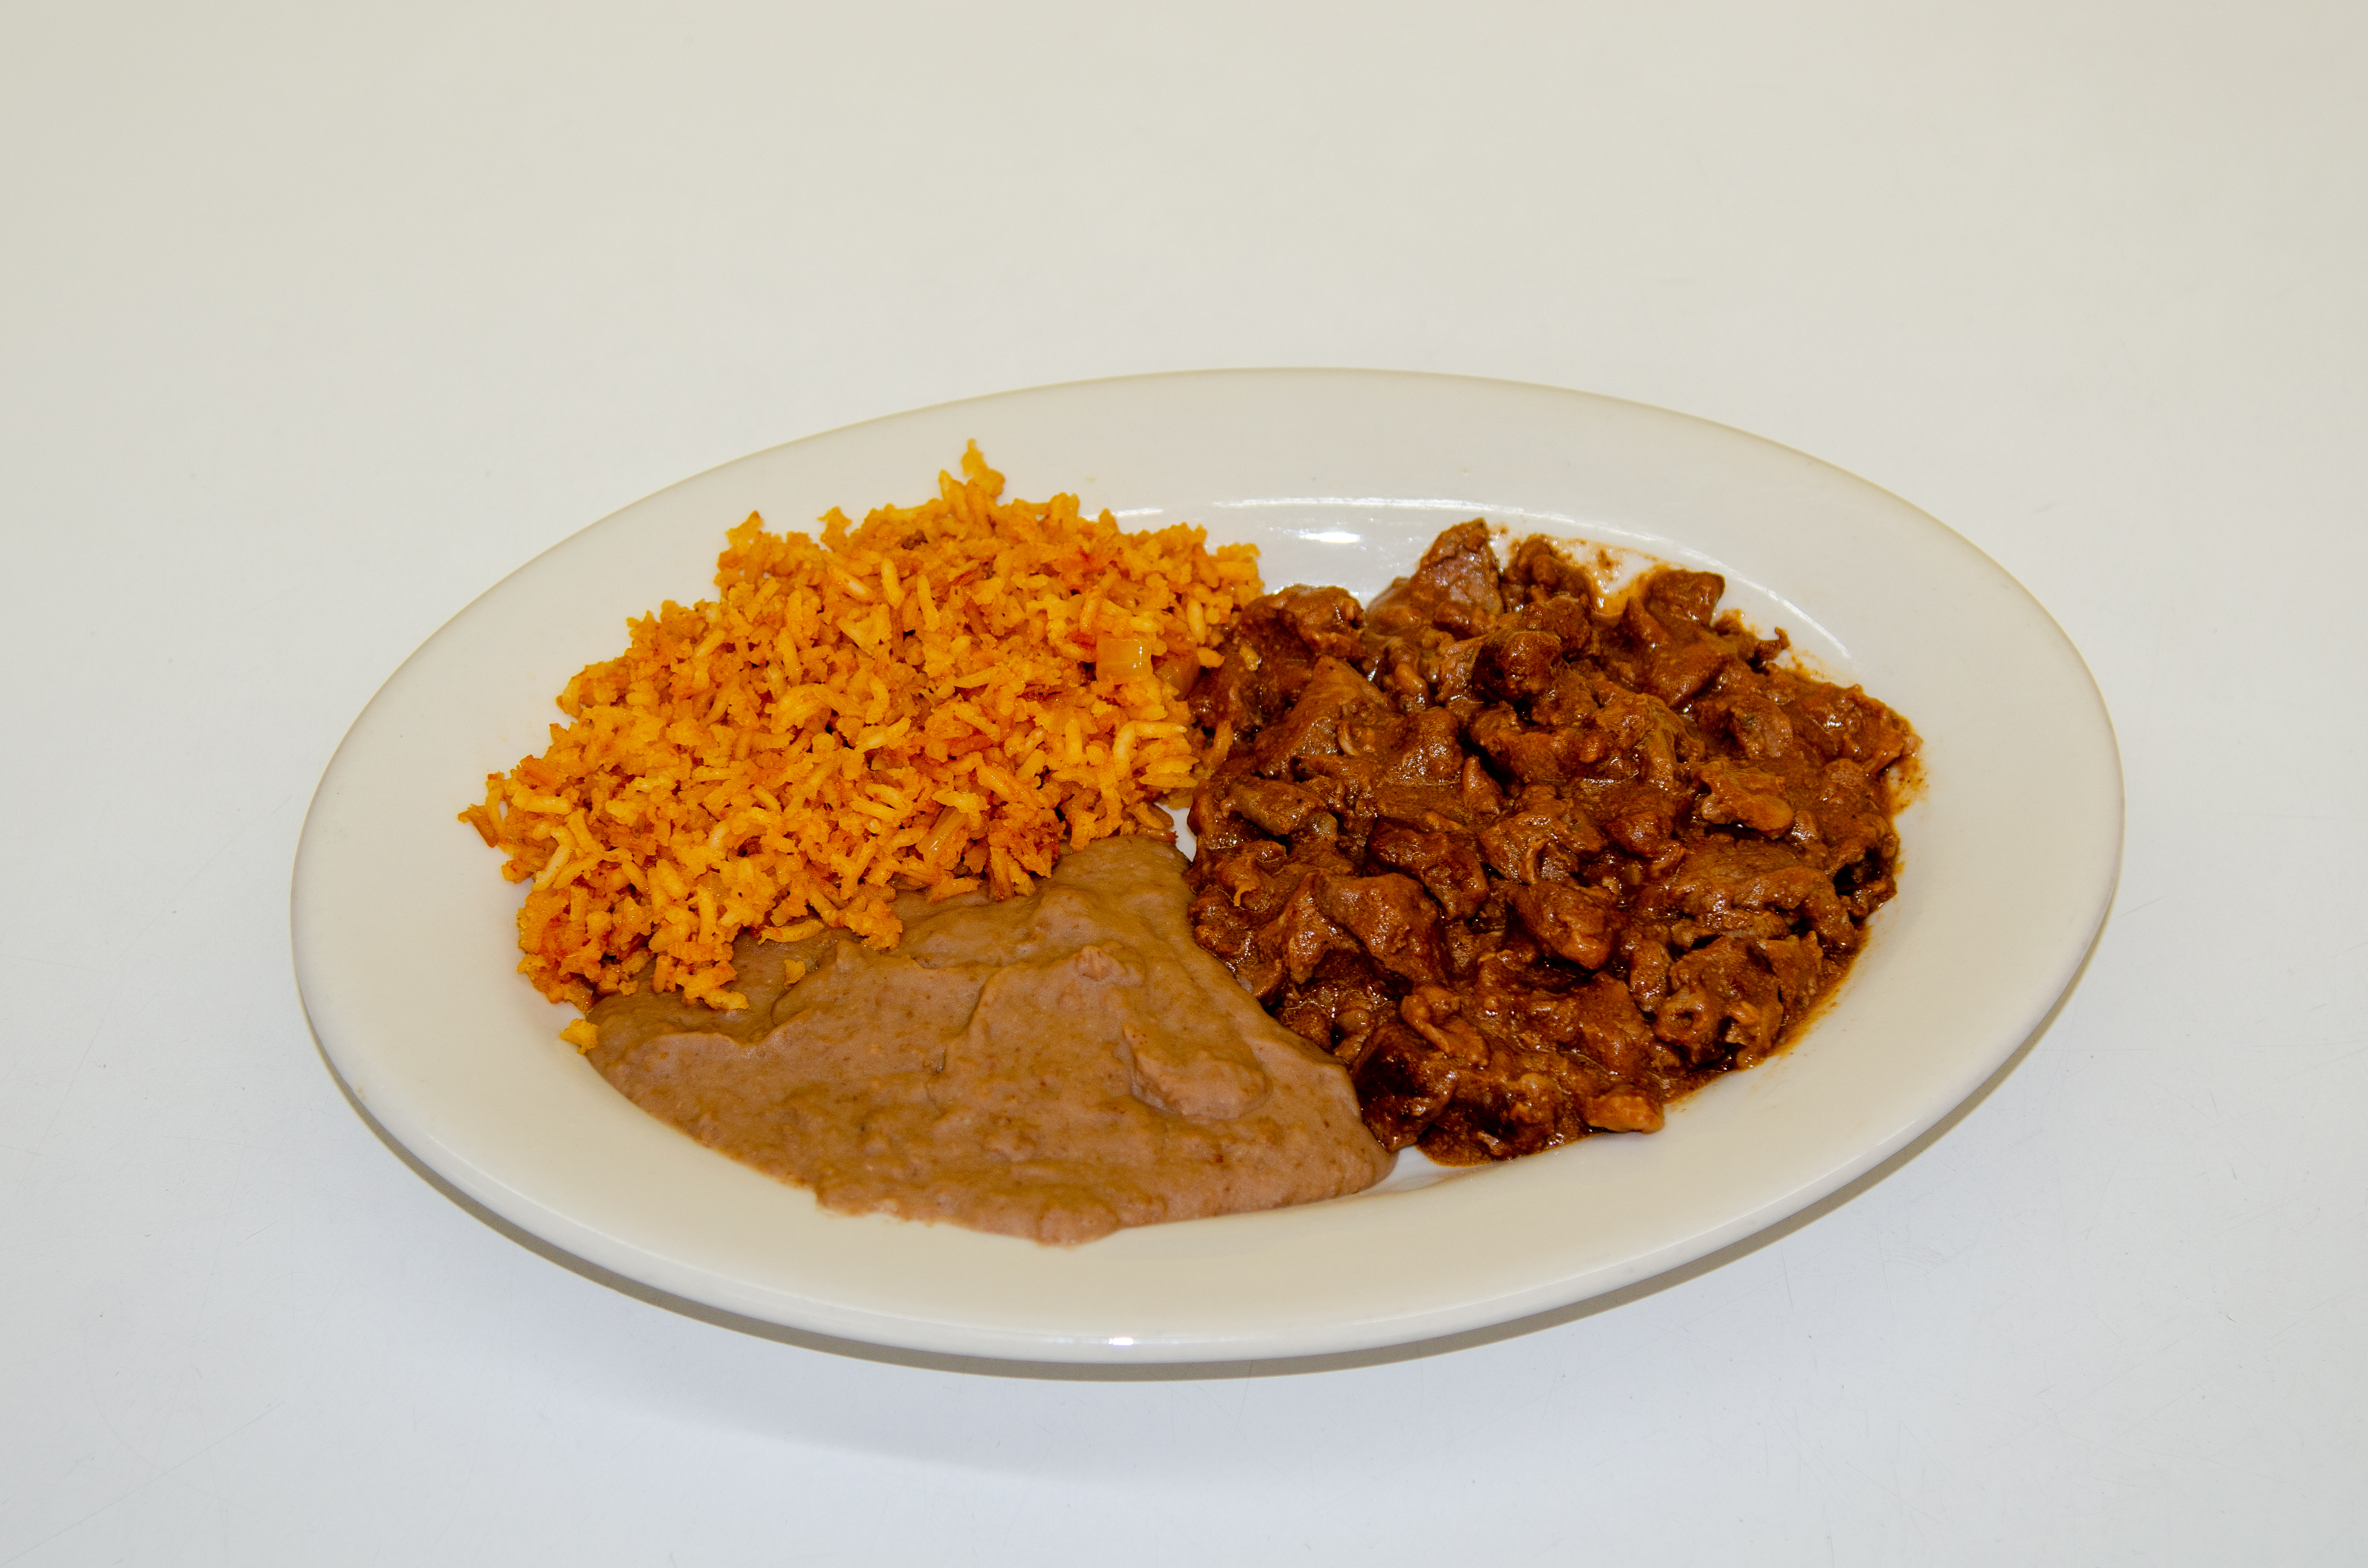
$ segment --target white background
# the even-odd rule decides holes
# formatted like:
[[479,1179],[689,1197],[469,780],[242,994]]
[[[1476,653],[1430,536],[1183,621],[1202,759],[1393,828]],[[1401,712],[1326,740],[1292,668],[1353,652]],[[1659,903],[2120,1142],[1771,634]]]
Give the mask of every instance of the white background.
[[[2366,1555],[2368,1108],[2368,706],[2358,687],[2368,388],[2368,12],[2355,6],[135,6],[0,5],[0,1563],[1607,1562],[2345,1562]],[[2128,778],[2127,854],[2116,907],[2075,994],[2036,1044],[1937,1139],[1761,1245],[1523,1332],[1338,1363],[1034,1376],[762,1335],[646,1301],[520,1244],[423,1180],[348,1108],[311,1041],[289,968],[288,869],[309,793],[347,724],[403,657],[480,590],[559,538],[669,481],[784,438],[943,399],[1108,373],[1266,363],[1431,369],[1577,386],[1702,414],[1826,457],[1936,513],[2018,575],[2083,650],[2113,712]]]

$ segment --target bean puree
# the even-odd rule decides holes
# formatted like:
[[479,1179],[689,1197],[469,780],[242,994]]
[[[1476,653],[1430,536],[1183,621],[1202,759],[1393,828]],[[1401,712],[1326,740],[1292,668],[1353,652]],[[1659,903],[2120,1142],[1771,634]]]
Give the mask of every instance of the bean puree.
[[[994,903],[973,893],[932,905],[915,895],[899,902],[906,936],[894,952],[874,952],[838,930],[788,946],[743,938],[733,959],[748,1007],[721,1014],[663,993],[606,998],[591,1010],[599,1038],[587,1058],[611,1084],[645,1110],[759,1171],[812,1188],[825,1207],[851,1213],[879,1211],[1062,1244],[1082,1243],[1126,1226],[1275,1207],[1356,1192],[1385,1174],[1390,1158],[1363,1126],[1346,1067],[1269,1018],[1220,962],[1193,943],[1179,854],[1156,838],[1121,835],[1068,853],[1031,895]],[[784,984],[790,963],[808,965],[804,978]]]

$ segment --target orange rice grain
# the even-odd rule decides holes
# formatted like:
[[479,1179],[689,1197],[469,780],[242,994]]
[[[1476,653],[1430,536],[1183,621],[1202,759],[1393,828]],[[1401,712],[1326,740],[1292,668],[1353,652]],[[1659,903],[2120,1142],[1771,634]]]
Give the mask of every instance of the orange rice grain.
[[530,883],[518,918],[522,971],[548,998],[586,1009],[597,996],[652,987],[719,1007],[736,1006],[731,942],[746,929],[785,941],[838,926],[885,950],[902,938],[892,899],[905,888],[939,899],[983,886],[997,899],[1026,892],[1063,850],[1117,832],[1167,830],[1153,802],[1202,778],[1202,744],[1180,700],[1237,610],[1260,592],[1252,546],[1207,548],[1197,527],[1127,534],[1108,513],[1084,517],[1073,494],[1009,502],[973,443],[928,503],[873,509],[857,528],[834,507],[820,537],[770,535],[757,514],[731,530],[715,575],[718,597],[686,608],[671,601],[630,624],[630,648],[568,682],[548,750],[487,779],[485,800],[459,814],[506,856],[505,877]]

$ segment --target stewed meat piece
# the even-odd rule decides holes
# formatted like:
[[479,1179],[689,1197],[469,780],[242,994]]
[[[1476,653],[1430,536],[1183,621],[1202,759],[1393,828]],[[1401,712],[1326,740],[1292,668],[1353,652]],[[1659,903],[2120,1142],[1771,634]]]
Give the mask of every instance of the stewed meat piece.
[[1894,893],[1899,847],[1891,815],[1917,745],[1907,722],[1871,698],[1775,662],[1787,648],[1718,609],[1725,584],[1714,574],[1660,568],[1606,605],[1580,566],[1546,540],[1523,540],[1502,566],[1482,520],[1452,527],[1367,610],[1339,588],[1290,588],[1248,606],[1225,657],[1190,693],[1193,713],[1218,733],[1215,767],[1193,801],[1193,932],[1281,1021],[1349,1065],[1368,1126],[1392,1150],[1414,1144],[1447,1165],[1513,1158],[1600,1131],[1656,1131],[1668,1104],[1723,1072],[1765,1059],[1832,988],[1863,943],[1867,918]]

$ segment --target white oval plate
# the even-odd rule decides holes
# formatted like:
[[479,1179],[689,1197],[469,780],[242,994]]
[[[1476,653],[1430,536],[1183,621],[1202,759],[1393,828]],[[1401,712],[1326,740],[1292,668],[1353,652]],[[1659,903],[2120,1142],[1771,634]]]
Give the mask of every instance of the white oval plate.
[[[2082,660],[2045,611],[1996,564],[1933,519],[1874,486],[1792,450],[1691,417],[1596,396],[1513,383],[1397,373],[1279,369],[1156,376],[1043,388],[928,409],[815,436],[724,465],[629,506],[540,556],[467,608],[398,669],[352,726],[313,801],[295,866],[291,926],[307,1014],[334,1067],[377,1121],[427,1165],[497,1214],[576,1256],[682,1298],[791,1327],[910,1349],[1047,1361],[1169,1361],[1271,1358],[1367,1348],[1493,1324],[1591,1297],[1688,1262],[1794,1213],[1908,1143],[1979,1086],[2039,1025],[2074,974],[2107,908],[2121,849],[2122,779],[2108,716]],[[1924,738],[1925,790],[1900,820],[1906,874],[1842,993],[1793,1051],[1687,1101],[1656,1137],[1601,1137],[1531,1158],[1297,1209],[1133,1230],[1069,1251],[946,1227],[837,1215],[643,1115],[555,1037],[571,1014],[544,1003],[513,970],[517,892],[456,812],[546,736],[556,692],[581,665],[618,652],[629,616],[707,595],[725,529],[756,509],[776,528],[928,495],[972,437],[1024,497],[1068,489],[1138,528],[1188,520],[1261,547],[1266,584],[1337,583],[1365,597],[1407,569],[1439,528],[1469,517],[1631,548],[1726,574],[1730,605],[1907,715]]]

